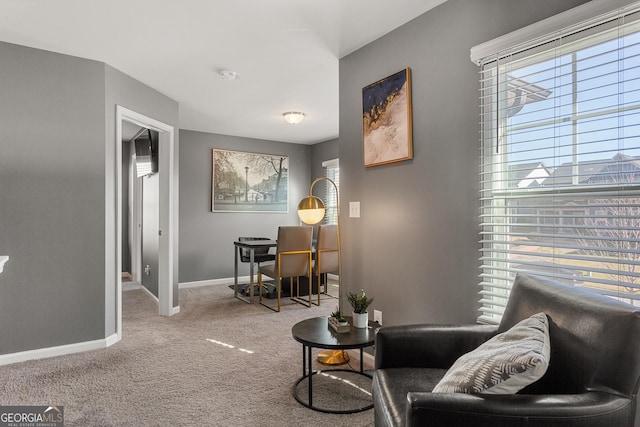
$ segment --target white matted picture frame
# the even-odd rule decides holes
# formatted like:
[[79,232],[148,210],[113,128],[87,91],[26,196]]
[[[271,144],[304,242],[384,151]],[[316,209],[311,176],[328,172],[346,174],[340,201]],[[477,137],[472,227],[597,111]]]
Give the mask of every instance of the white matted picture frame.
[[289,156],[235,151],[219,149],[212,149],[212,179],[211,208],[212,212],[257,212],[288,213],[289,161]]

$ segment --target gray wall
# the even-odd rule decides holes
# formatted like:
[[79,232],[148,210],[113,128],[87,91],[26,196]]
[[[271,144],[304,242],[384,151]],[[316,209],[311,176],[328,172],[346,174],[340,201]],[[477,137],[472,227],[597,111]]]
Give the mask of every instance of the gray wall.
[[[340,62],[340,120],[341,224],[343,251],[343,289],[348,292],[363,288],[375,299],[372,309],[382,310],[384,325],[425,322],[472,322],[477,318],[479,238],[478,205],[479,136],[478,117],[478,69],[469,59],[470,47],[581,4],[586,0],[450,0],[438,7],[344,58]],[[361,91],[363,87],[407,67],[412,68],[413,96],[413,160],[365,169],[363,165],[362,144]],[[361,201],[361,219],[349,219],[348,201]]]
[[115,104],[119,103],[139,112],[177,126],[178,114],[177,103],[102,63],[0,42],[0,150],[0,254],[11,256],[0,278],[0,355],[102,339],[116,332],[115,311],[116,303],[115,272],[105,266],[115,265],[115,176],[106,176],[106,165],[121,161],[115,157]]
[[[233,242],[240,236],[261,236],[276,238],[278,225],[299,225],[296,211],[297,205],[301,198],[307,195],[310,182],[310,154],[311,150],[309,146],[183,130],[180,130],[180,261],[180,283],[193,282],[233,277]],[[211,212],[212,148],[272,154],[283,154],[289,156],[289,213],[251,213]],[[240,276],[248,275],[248,268],[246,264],[240,264]]]
[[105,321],[104,310],[105,236],[104,229],[105,145],[104,66],[99,63],[4,43],[0,43],[0,187],[0,254],[11,257],[0,277],[0,354],[104,338]]
[[315,144],[311,146],[311,180],[325,175],[325,171],[322,166],[322,162],[334,159],[339,158],[339,139],[334,139],[332,140]]

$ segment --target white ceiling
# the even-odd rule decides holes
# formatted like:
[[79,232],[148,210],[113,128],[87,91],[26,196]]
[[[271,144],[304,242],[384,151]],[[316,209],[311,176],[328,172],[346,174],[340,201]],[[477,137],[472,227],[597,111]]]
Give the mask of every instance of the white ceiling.
[[[305,144],[320,142],[338,137],[338,69],[339,59],[440,4],[445,0],[83,0],[0,0],[0,40],[104,62],[179,102],[180,107],[180,128],[223,134]],[[282,119],[282,112],[303,111],[308,116],[300,125],[289,125]],[[239,80],[225,81],[219,75],[221,69],[238,72]]]

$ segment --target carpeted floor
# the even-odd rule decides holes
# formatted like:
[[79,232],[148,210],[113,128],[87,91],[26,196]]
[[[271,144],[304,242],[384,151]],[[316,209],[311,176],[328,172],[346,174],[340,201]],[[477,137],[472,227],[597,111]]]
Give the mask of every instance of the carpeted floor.
[[[336,306],[336,299],[325,300],[320,307],[307,308],[297,304],[283,307],[283,312],[275,313],[257,304],[249,305],[237,300],[225,285],[180,290],[181,313],[170,318],[158,317],[156,306],[142,290],[123,292],[123,340],[108,349],[5,366],[0,366],[0,405],[64,405],[65,426],[367,426],[373,425],[373,410],[347,415],[327,414],[310,410],[297,403],[292,395],[292,386],[302,373],[302,346],[291,337],[291,326],[302,319],[329,314]],[[357,384],[358,380],[339,381],[343,373],[336,373],[338,379],[321,375],[314,385],[315,404],[325,403],[320,396],[336,396],[337,389],[357,397],[370,390],[370,383]],[[347,404],[341,399],[335,399],[337,404]]]

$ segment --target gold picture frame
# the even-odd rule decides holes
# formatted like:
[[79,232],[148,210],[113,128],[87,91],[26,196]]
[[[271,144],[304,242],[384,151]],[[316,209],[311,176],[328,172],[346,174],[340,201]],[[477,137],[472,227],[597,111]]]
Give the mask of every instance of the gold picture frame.
[[411,71],[409,67],[362,88],[363,136],[363,150],[364,166],[369,167],[413,159],[412,140],[412,111],[411,88]]

